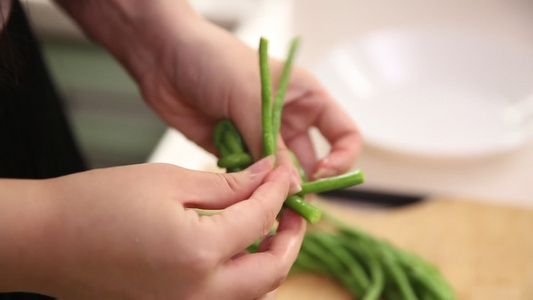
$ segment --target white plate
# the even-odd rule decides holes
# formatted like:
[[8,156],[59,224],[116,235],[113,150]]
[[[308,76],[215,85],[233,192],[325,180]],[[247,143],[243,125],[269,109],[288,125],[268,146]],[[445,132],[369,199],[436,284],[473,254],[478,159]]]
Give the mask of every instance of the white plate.
[[367,143],[387,149],[411,154],[431,156],[466,157],[498,153],[521,146],[531,135],[533,111],[533,51],[524,45],[512,44],[494,37],[489,38],[446,30],[395,30],[378,32],[369,36],[334,46],[320,61],[314,70],[318,77],[349,112],[360,127]]

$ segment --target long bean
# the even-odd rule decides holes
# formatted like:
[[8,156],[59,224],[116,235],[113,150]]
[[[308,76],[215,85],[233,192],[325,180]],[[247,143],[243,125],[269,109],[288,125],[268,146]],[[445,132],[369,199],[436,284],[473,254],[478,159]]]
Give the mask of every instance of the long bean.
[[272,93],[270,70],[268,59],[268,40],[262,37],[261,36],[259,48],[259,57],[260,73],[261,85],[262,107],[262,130],[263,152],[263,156],[267,156],[275,154],[276,149],[274,143],[272,124],[272,109],[271,104],[272,100],[271,91]]
[[338,260],[337,256],[332,255],[328,248],[326,248],[324,244],[317,240],[315,235],[311,234],[306,237],[305,241],[302,245],[302,250],[308,253],[313,256],[317,263],[324,265],[328,271],[327,274],[334,277],[338,280],[347,288],[356,295],[360,295],[362,291],[355,281],[348,273],[342,262]]
[[360,263],[344,248],[334,236],[328,234],[322,233],[317,233],[313,235],[323,246],[329,250],[331,254],[335,255],[338,259],[347,269],[349,274],[348,275],[354,279],[354,283],[356,288],[359,292],[358,296],[362,296],[368,288],[370,284],[370,281],[364,269]]
[[289,151],[289,153],[293,162],[297,169],[301,180],[301,182],[307,182],[307,177],[305,172],[295,155],[292,151]]
[[307,182],[302,184],[302,189],[300,193],[304,194],[325,192],[328,191],[344,188],[355,185],[360,184],[364,182],[364,176],[362,170],[357,170],[353,172],[348,173],[334,177],[316,180],[317,181]]
[[321,210],[313,206],[306,201],[303,196],[299,195],[292,195],[287,197],[284,203],[286,206],[299,213],[303,217],[311,224],[317,223],[321,218],[322,214]]
[[219,145],[218,149],[221,155],[221,158],[223,158],[227,156],[232,154],[232,153],[225,144],[220,144],[222,145]]
[[328,266],[327,268],[327,264],[320,260],[315,258],[305,250],[301,250],[295,262],[295,265],[304,269],[311,271],[322,273],[328,273],[330,272]]
[[235,126],[233,122],[227,122],[226,129],[223,136],[226,145],[229,149],[231,151],[234,153],[243,153],[248,152],[248,150],[245,143],[244,143],[243,139],[238,130]]
[[249,154],[245,153],[232,153],[232,154],[225,156],[218,160],[217,165],[222,168],[245,168],[251,164],[252,162],[253,164],[253,159]]
[[226,124],[231,121],[227,120],[223,120],[216,124],[213,134],[213,140],[215,147],[219,148],[220,146],[223,142],[223,136],[226,130]]
[[336,238],[341,242],[344,247],[363,263],[366,264],[371,280],[367,290],[361,300],[378,300],[383,290],[385,280],[383,270],[379,261],[379,259],[370,246],[368,242],[363,240],[343,237],[343,235],[337,235]]
[[408,278],[401,268],[397,264],[395,261],[394,256],[389,249],[385,248],[380,248],[383,261],[384,268],[391,280],[395,283],[398,290],[403,299],[408,300],[417,300],[418,298],[413,290]]
[[285,96],[290,80],[289,81],[293,62],[295,54],[299,46],[300,42],[300,38],[293,38],[291,41],[290,49],[281,74],[279,86],[274,98],[273,104],[272,117],[273,136],[274,148],[277,144],[277,139],[281,126],[281,114]]

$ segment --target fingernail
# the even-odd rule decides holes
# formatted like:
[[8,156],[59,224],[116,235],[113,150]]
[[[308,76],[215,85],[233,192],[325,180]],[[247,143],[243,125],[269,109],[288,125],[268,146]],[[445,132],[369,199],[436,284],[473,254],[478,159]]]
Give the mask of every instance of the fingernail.
[[318,179],[326,178],[331,177],[337,175],[337,171],[335,169],[329,168],[321,168],[316,172],[314,173],[313,177],[315,180]]
[[258,174],[271,170],[274,164],[275,158],[272,154],[258,161],[253,164],[248,168],[248,172],[251,174]]
[[291,179],[290,177],[291,182],[291,186],[289,192],[291,194],[295,194],[301,191],[302,189],[301,185],[301,181],[300,176],[298,172],[295,168],[291,168]]

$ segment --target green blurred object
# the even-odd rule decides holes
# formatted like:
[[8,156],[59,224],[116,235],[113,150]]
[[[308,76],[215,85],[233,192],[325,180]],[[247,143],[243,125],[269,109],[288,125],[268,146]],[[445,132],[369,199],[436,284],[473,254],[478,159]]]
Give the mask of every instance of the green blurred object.
[[140,163],[145,162],[151,152],[165,131],[166,126],[144,102],[135,83],[117,61],[101,48],[90,43],[54,40],[44,40],[41,44],[44,56],[51,74],[59,91],[62,95],[74,134],[90,166],[94,168]]

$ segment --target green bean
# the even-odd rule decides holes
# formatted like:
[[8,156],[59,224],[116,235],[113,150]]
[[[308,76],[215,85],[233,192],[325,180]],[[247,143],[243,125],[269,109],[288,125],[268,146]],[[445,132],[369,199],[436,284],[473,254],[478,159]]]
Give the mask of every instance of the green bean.
[[221,158],[231,155],[232,153],[224,143],[221,143],[217,148],[221,155]]
[[[373,252],[379,252],[381,248],[383,248],[392,253],[398,265],[402,268],[405,273],[409,278],[409,280],[431,293],[434,299],[457,299],[453,291],[441,276],[437,269],[420,258],[414,255],[401,250],[381,241],[373,241],[374,247]],[[369,241],[370,237],[355,229],[344,227],[342,233],[349,238]],[[329,220],[330,216],[325,216]]]
[[412,281],[413,289],[414,289],[417,296],[420,300],[439,300],[444,299],[434,295],[431,291],[426,288],[426,286],[420,284],[415,280]]
[[219,167],[226,168],[245,168],[253,163],[253,159],[252,158],[249,154],[245,153],[233,153],[218,160],[217,164]]
[[302,245],[302,250],[305,251],[314,257],[318,263],[322,263],[327,271],[326,275],[327,274],[332,276],[339,281],[355,295],[360,295],[362,292],[355,282],[353,278],[348,275],[341,261],[336,257],[330,253],[329,249],[326,248],[321,242],[317,240],[315,234],[310,233],[306,237],[305,241]]
[[387,285],[384,290],[385,299],[388,300],[404,300],[400,294],[399,294],[398,290],[391,286],[392,285]]
[[394,256],[389,249],[385,248],[380,248],[380,253],[382,257],[384,268],[393,282],[395,283],[401,296],[406,300],[414,300],[418,299],[410,283],[408,278],[401,268],[401,267],[397,265],[395,261]]
[[371,242],[359,239],[349,238],[340,234],[337,238],[347,250],[352,252],[353,255],[359,259],[362,263],[366,263],[368,272],[369,272],[371,280],[370,284],[361,300],[378,300],[383,290],[385,280],[383,270],[379,261],[379,258],[373,253],[373,249],[371,249]]
[[229,120],[226,126],[226,131],[224,136],[225,142],[226,145],[234,152],[248,152],[248,150],[243,138],[234,123],[230,121]]
[[434,299],[455,299],[456,297],[454,291],[449,286],[436,268],[419,257],[415,255],[394,247],[386,243],[382,243],[391,251],[392,251],[399,264],[409,276],[412,281],[417,283],[418,286],[422,287],[430,293]]
[[259,48],[259,57],[260,71],[261,85],[262,107],[262,129],[263,151],[263,157],[275,154],[276,149],[274,143],[272,125],[272,112],[271,101],[272,103],[271,94],[272,90],[271,85],[270,71],[268,57],[268,40],[262,37],[261,36]]
[[240,153],[244,153],[246,152],[242,144],[241,140],[240,135],[236,135],[232,132],[228,130],[224,132],[223,137],[223,141],[224,143],[231,153],[235,154]]
[[375,300],[379,299],[379,297],[383,289],[384,285],[384,279],[385,281],[383,270],[379,263],[377,259],[373,258],[369,258],[368,263],[372,281],[370,286],[366,291],[364,296],[361,300]]
[[324,274],[330,273],[328,268],[322,261],[315,259],[305,251],[300,251],[294,265],[301,268],[311,271]]
[[302,183],[307,182],[307,178],[306,174],[298,160],[294,153],[291,151],[289,151],[292,160],[297,169]]
[[418,286],[417,291],[417,295],[420,291],[424,291],[425,294],[431,295],[431,298],[441,300],[456,299],[454,292],[448,286],[445,281],[440,278],[440,277],[425,271],[418,265],[414,265],[412,266],[404,266],[404,270],[409,276],[411,281]]
[[342,262],[349,272],[349,274],[354,281],[355,289],[359,291],[358,296],[362,296],[368,287],[369,287],[370,283],[369,279],[364,269],[360,263],[343,247],[339,243],[332,235],[321,233],[315,233],[314,235],[317,240],[326,248],[330,251],[330,253],[336,256],[340,262]]
[[247,251],[251,253],[255,253],[258,252],[260,243],[261,243],[261,239],[259,240],[258,240],[251,245],[247,248]]
[[281,124],[281,116],[282,108],[285,96],[290,80],[290,75],[293,62],[295,54],[300,42],[300,38],[293,38],[291,41],[291,46],[281,74],[279,86],[274,98],[272,114],[272,127],[274,147],[276,147],[278,134],[280,130]]
[[329,191],[344,188],[362,183],[364,182],[364,176],[362,170],[358,170],[353,172],[329,178],[321,179],[311,182],[303,183],[302,186],[301,194],[317,193]]
[[222,143],[223,139],[224,132],[225,134],[227,122],[230,120],[223,120],[216,124],[213,134],[213,139],[215,147],[219,148]]
[[343,269],[342,263],[332,256],[330,252],[322,247],[319,242],[317,242],[313,233],[308,233],[304,243],[302,243],[302,249],[308,253],[312,255],[318,260],[324,261],[328,269],[330,274],[334,274],[339,271]]
[[240,168],[236,167],[238,168],[230,168],[226,169],[227,174],[228,173],[232,173],[241,171],[245,169],[246,168]]
[[[400,299],[417,299],[407,276],[395,260],[395,256],[392,249],[386,243],[371,239],[369,236],[353,228],[351,228],[339,221],[334,219],[328,215],[327,219],[334,221],[341,231],[341,234],[348,238],[358,239],[363,242],[369,245],[372,245],[372,251],[378,254],[385,270],[388,276],[396,285],[401,296]],[[396,297],[389,292],[388,293],[390,297]]]
[[300,195],[291,195],[286,198],[284,205],[290,208],[299,214],[307,220],[310,224],[314,224],[318,222],[321,218],[322,214],[321,210],[313,206],[308,202]]

